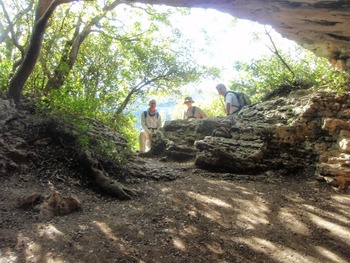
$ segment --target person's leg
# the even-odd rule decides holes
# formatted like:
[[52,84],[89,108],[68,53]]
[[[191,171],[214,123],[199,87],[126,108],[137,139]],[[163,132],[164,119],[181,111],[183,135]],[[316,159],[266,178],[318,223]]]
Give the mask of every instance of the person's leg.
[[149,143],[149,138],[148,134],[144,131],[141,131],[139,136],[140,152],[145,152],[146,150],[146,141],[148,140]]
[[149,151],[150,150],[152,145],[151,144],[152,140],[151,142],[151,137],[148,133],[147,135],[148,139],[147,142],[147,146]]
[[145,132],[143,131],[141,131],[139,136],[139,140],[140,152],[145,152],[146,143]]

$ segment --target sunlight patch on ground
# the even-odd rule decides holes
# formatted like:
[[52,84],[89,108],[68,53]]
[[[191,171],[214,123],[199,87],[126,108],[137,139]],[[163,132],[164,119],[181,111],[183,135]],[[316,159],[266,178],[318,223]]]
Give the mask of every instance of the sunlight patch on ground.
[[22,254],[25,259],[25,262],[39,262],[39,260],[38,256],[40,256],[42,247],[38,244],[31,240],[27,237],[24,236],[20,233],[17,238],[18,246],[23,248],[23,252]]
[[180,232],[180,235],[185,236],[190,235],[194,235],[200,233],[197,227],[193,226],[189,226],[185,228]]
[[202,195],[197,193],[191,192],[189,192],[186,194],[190,197],[206,204],[216,205],[217,206],[227,208],[231,208],[233,207],[229,204],[217,198],[208,196],[206,195]]
[[345,196],[341,195],[342,196],[334,195],[336,196],[332,196],[331,198],[338,203],[342,203],[345,204],[350,205],[350,197]]
[[240,191],[240,194],[243,195],[243,194],[249,196],[247,195],[251,196],[255,196],[256,194],[256,192],[253,192],[242,186],[236,186],[236,191]]
[[182,241],[182,240],[178,238],[174,238],[173,241],[174,246],[178,249],[182,251],[185,251],[186,247]]
[[172,189],[169,187],[162,187],[160,190],[164,193],[171,192]]
[[162,232],[171,234],[172,235],[178,234],[177,233],[178,231],[172,228],[164,228],[162,231]]
[[342,195],[333,195],[335,196],[331,196],[331,197],[333,201],[334,206],[338,208],[339,209],[341,209],[344,214],[349,217],[348,208],[349,210],[350,204],[350,197]]
[[210,210],[208,211],[210,212],[202,212],[202,215],[211,220],[221,224],[222,218],[222,214],[212,209]]
[[212,252],[216,254],[223,254],[225,251],[221,248],[220,244],[216,243],[212,243],[214,244],[206,244],[207,248]]
[[[60,263],[67,262],[66,260],[61,258],[62,254],[60,254],[60,251],[57,251],[53,248],[49,250],[52,250],[44,255],[43,250],[41,245],[26,237],[19,233],[17,240],[17,246],[24,249],[20,252],[21,254],[21,262],[39,262],[56,263]],[[58,231],[55,227],[51,225],[47,225],[40,229],[44,229],[43,237],[47,238],[52,239],[52,233],[56,238],[58,233],[60,233],[59,236],[63,236],[62,232]],[[3,258],[0,252],[0,262],[18,262],[16,261],[3,261]],[[11,257],[14,258],[14,253],[10,253]],[[47,230],[47,232],[44,231]]]
[[237,226],[238,226],[245,229],[255,229],[258,225],[263,224],[270,224],[270,222],[266,219],[260,217],[256,215],[253,215],[245,213],[241,213],[241,214],[237,216],[237,220],[236,222]]
[[269,209],[267,205],[262,203],[255,200],[236,199],[234,202],[235,202],[237,208],[236,208],[238,215],[236,220],[237,225],[243,228],[255,229],[256,226],[260,224],[270,224],[270,222],[268,216]]
[[[197,212],[207,218],[220,224],[223,224],[222,212],[215,210],[219,208],[232,209],[232,206],[226,202],[220,199],[211,196],[199,194],[190,191],[185,193],[187,196],[201,203],[207,208],[199,210],[197,210]],[[194,210],[193,208],[189,210],[189,213],[196,215],[195,208]]]
[[59,237],[63,237],[65,235],[54,226],[50,224],[48,225],[40,225],[38,229],[39,236],[44,237],[48,239],[55,240]]
[[188,215],[192,217],[197,217],[198,215],[196,211],[190,210],[189,212],[188,210]]
[[350,228],[348,227],[340,226],[340,225],[325,219],[317,215],[311,213],[307,213],[309,214],[309,218],[318,226],[328,230],[329,231],[329,235],[332,235],[340,239],[346,244],[348,244],[350,239]]
[[0,250],[0,261],[1,263],[10,262],[18,262],[18,258],[17,253],[12,251],[8,249],[2,249],[4,250]]
[[[302,207],[306,208],[305,210],[312,214],[317,214],[324,217],[333,218],[345,224],[350,224],[350,217],[348,213],[343,213],[346,215],[340,215],[339,213],[335,213],[328,211],[323,210],[309,205],[305,205]],[[344,211],[348,211],[349,207],[350,206],[346,206],[345,208],[344,206]],[[339,206],[336,207],[339,208]]]
[[117,240],[117,238],[113,233],[112,229],[103,222],[93,221],[93,222],[100,230],[109,240],[113,240],[113,241]]
[[292,208],[281,208],[281,210],[279,214],[279,217],[283,223],[284,224],[286,225],[286,228],[288,228],[292,230],[292,231],[301,235],[309,235],[310,233],[310,231],[308,227],[302,222],[297,218],[300,218],[300,215],[294,214],[296,213],[290,209],[294,209]]
[[291,201],[297,203],[304,203],[305,201],[306,200],[302,197],[298,195],[295,195],[295,193],[290,193],[290,194],[286,196],[290,202]]
[[226,181],[215,181],[207,179],[205,179],[205,181],[215,186],[216,187],[220,187],[220,189],[227,191],[235,191],[233,190],[237,189],[237,186],[236,185],[230,182]]
[[348,263],[348,260],[342,258],[337,255],[328,249],[323,247],[317,246],[314,248],[322,255],[326,258],[327,258],[327,262],[342,263]]
[[305,255],[298,253],[294,250],[280,245],[275,244],[267,240],[256,237],[251,237],[253,238],[243,238],[239,240],[241,240],[247,245],[253,249],[253,250],[261,252],[267,255],[271,258],[272,258],[271,262],[279,262],[298,263],[302,263],[317,262],[316,258],[311,261],[310,260],[310,255],[307,260],[307,258],[305,258]]
[[49,252],[45,255],[44,259],[46,260],[42,262],[49,263],[65,263],[68,261],[65,259],[59,258],[57,255],[51,252]]

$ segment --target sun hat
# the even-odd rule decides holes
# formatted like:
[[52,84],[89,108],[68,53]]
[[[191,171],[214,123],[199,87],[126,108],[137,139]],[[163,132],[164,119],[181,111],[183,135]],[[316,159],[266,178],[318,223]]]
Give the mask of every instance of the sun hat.
[[190,102],[194,103],[193,99],[191,98],[193,97],[186,97],[184,103],[185,104],[189,102]]

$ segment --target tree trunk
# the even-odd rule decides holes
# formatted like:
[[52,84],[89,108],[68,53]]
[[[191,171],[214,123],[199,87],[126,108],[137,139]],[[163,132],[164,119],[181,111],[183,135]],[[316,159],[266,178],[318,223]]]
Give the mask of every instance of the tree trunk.
[[75,1],[77,0],[55,0],[51,2],[50,0],[40,0],[38,5],[37,14],[37,21],[34,26],[29,45],[28,49],[25,55],[24,59],[19,67],[10,81],[7,96],[13,99],[17,102],[19,102],[21,98],[22,92],[25,84],[33,70],[40,54],[43,39],[48,21],[57,7],[61,4]]
[[106,16],[107,12],[113,10],[119,3],[120,5],[120,0],[115,0],[109,5],[104,8],[102,13],[96,16],[87,24],[85,26],[81,32],[78,31],[81,25],[81,19],[76,27],[76,30],[71,40],[67,41],[66,46],[61,58],[60,62],[56,68],[53,77],[49,79],[44,91],[46,95],[48,93],[53,89],[60,89],[73,67],[77,59],[81,45],[90,33],[93,26],[97,24],[100,20]]
[[[80,17],[76,27],[76,29],[72,38],[72,39],[67,41],[64,49],[59,63],[54,71],[54,75],[49,79],[44,89],[44,93],[47,94],[53,89],[59,89],[63,84],[66,78],[69,74],[74,65],[78,55],[78,51],[81,44],[88,34],[85,29],[79,34],[79,29],[81,25],[81,20]],[[84,38],[80,37],[85,30],[86,35]]]

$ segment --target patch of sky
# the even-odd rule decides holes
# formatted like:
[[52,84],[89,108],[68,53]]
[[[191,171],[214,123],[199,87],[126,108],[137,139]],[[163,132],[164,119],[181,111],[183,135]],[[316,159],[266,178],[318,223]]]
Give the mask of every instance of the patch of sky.
[[[176,118],[181,118],[184,108],[181,102],[185,96],[192,96],[198,106],[210,104],[212,99],[218,96],[217,92],[215,88],[216,84],[222,83],[228,86],[235,78],[239,77],[233,66],[236,61],[249,61],[271,53],[268,47],[271,43],[266,35],[264,26],[255,22],[235,18],[225,13],[210,9],[193,8],[188,16],[180,13],[174,13],[170,18],[170,23],[176,26],[184,36],[184,39],[194,47],[193,55],[200,64],[217,67],[223,70],[220,78],[212,80],[203,80],[197,84],[192,84],[184,86],[178,94],[174,95],[171,99],[167,98],[157,98],[157,109],[162,116],[163,121],[167,121]],[[266,26],[278,47],[289,48],[296,46],[295,42],[289,40],[284,38],[269,26]],[[143,111],[148,109],[148,103],[136,103],[131,106],[133,114],[138,120],[136,127],[140,130],[140,117]],[[149,101],[152,97],[147,97],[142,101]],[[171,34],[171,31],[166,31],[162,34]],[[165,8],[160,5],[160,9]]]

